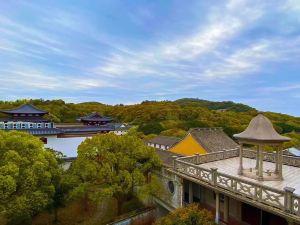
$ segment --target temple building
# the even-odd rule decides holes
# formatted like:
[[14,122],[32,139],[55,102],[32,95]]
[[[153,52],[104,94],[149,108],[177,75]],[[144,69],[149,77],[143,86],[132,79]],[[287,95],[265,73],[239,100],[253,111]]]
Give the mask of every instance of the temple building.
[[51,121],[45,118],[48,112],[37,108],[29,103],[13,109],[7,110],[0,110],[0,112],[7,116],[4,118],[0,118],[0,129],[8,131],[13,130],[17,130],[26,132],[39,137],[44,143],[46,147],[62,152],[67,157],[77,157],[77,148],[79,144],[87,138],[91,137],[96,134],[103,133],[107,133],[111,132],[117,135],[125,135],[130,128],[130,126],[122,124],[112,123],[111,124],[112,118],[108,117],[103,117],[96,113],[92,113],[89,115],[79,119],[83,124],[70,124],[65,125],[55,124]]
[[244,224],[257,225],[300,225],[300,219],[300,157],[282,154],[283,144],[290,139],[277,133],[269,119],[259,113],[250,123],[248,127],[244,132],[234,135],[239,144],[229,145],[236,148],[228,148],[216,139],[211,139],[207,142],[203,142],[206,136],[202,135],[198,142],[204,148],[211,148],[209,152],[202,154],[187,147],[185,153],[183,148],[179,151],[173,152],[171,148],[167,150],[155,150],[163,162],[163,168],[158,174],[166,190],[166,194],[154,198],[159,207],[169,211],[182,207],[188,204],[197,202],[203,207],[214,212],[216,224],[229,224],[240,225]]
[[203,154],[221,151],[226,150],[231,150],[237,148],[238,144],[234,141],[226,134],[224,132],[222,128],[193,128],[188,131],[186,136],[181,140],[172,145],[168,150],[175,153],[187,156],[197,154]]
[[180,141],[180,139],[175,137],[162,136],[158,136],[151,139],[146,142],[147,145],[153,147],[157,149],[163,150],[167,150],[173,146]]
[[99,115],[97,112],[92,112],[92,113],[86,116],[82,117],[81,116],[78,120],[84,124],[84,125],[91,126],[98,126],[105,125],[111,122],[112,122],[112,118]]
[[62,132],[54,127],[54,123],[43,117],[49,113],[39,109],[30,104],[26,104],[21,106],[14,109],[8,110],[0,110],[0,112],[8,116],[5,118],[0,118],[0,129],[11,130],[22,130],[30,133],[34,135],[39,135],[58,134]]

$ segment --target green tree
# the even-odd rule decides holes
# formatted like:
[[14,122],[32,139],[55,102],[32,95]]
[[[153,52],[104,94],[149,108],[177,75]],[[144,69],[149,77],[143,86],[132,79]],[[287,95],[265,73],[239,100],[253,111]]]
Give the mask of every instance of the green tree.
[[165,216],[159,219],[155,222],[155,225],[213,225],[215,224],[213,218],[213,216],[211,212],[205,209],[201,209],[199,205],[197,204],[191,204],[186,207],[177,209]]
[[53,153],[44,149],[43,144],[39,139],[26,133],[15,131],[6,132],[4,131],[0,131],[0,210],[7,218],[10,224],[23,224],[30,223],[31,217],[44,209],[52,203],[52,198],[55,192],[55,183],[59,182],[61,172],[55,157]]
[[156,187],[154,183],[157,179],[150,179],[150,174],[152,170],[160,167],[160,161],[153,148],[147,147],[140,139],[133,135],[117,136],[113,134],[107,134],[105,135],[97,135],[92,138],[85,140],[78,148],[78,157],[71,166],[69,180],[75,187],[71,194],[74,197],[83,197],[85,209],[88,210],[88,200],[97,200],[108,197],[112,197],[117,200],[118,214],[121,214],[123,202],[135,196],[143,196],[146,192],[148,197]]
[[138,131],[142,131],[143,133],[147,135],[150,134],[160,134],[163,130],[163,126],[158,122],[150,122],[152,123],[143,124],[139,127]]

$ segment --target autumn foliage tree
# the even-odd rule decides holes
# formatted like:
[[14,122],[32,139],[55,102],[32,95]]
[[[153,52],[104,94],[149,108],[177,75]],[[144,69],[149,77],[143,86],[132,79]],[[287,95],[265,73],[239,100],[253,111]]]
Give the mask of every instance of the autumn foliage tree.
[[175,210],[167,215],[157,220],[154,225],[213,225],[215,224],[213,218],[213,216],[211,212],[205,209],[201,209],[199,205],[194,203],[195,204],[191,204],[184,208],[180,208]]
[[53,153],[44,149],[43,144],[39,139],[26,133],[15,131],[6,132],[4,131],[0,131],[0,213],[5,215],[9,222],[9,224],[25,224],[30,223],[32,216],[43,210],[52,203],[53,197],[55,193],[55,184],[59,182],[61,172],[55,157]]
[[86,139],[78,148],[78,157],[74,162],[69,172],[69,179],[76,185],[71,194],[75,197],[83,197],[85,209],[88,210],[88,200],[98,200],[102,198],[112,197],[117,200],[118,214],[121,214],[123,202],[135,196],[141,196],[150,195],[152,191],[155,191],[155,177],[150,178],[150,174],[152,170],[160,166],[160,161],[153,148],[147,147],[140,139],[133,135],[117,136],[113,134],[107,134],[103,135],[97,135],[91,138]]

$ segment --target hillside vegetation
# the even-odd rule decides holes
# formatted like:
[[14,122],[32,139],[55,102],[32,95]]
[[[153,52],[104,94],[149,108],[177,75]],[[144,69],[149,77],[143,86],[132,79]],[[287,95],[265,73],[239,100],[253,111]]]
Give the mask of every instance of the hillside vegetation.
[[[43,100],[39,99],[33,100],[19,100],[12,102],[0,101],[0,109],[8,109],[13,108],[28,102],[40,108],[50,112],[49,116],[53,121],[66,123],[71,122],[75,122],[78,117],[82,116],[94,111],[98,112],[101,114],[113,117],[116,122],[124,122],[139,126],[137,129],[145,134],[159,134],[177,136],[182,137],[188,129],[194,127],[223,127],[225,132],[229,135],[240,132],[246,128],[251,119],[257,114],[257,110],[249,106],[232,102],[215,102],[197,99],[191,99],[187,98],[174,101],[145,101],[139,104],[131,105],[107,105],[96,102],[88,102],[75,104],[73,103],[66,103],[62,100]],[[292,133],[288,136],[299,137],[291,132],[300,132],[300,118],[284,114],[269,112],[263,113],[272,121],[276,129],[280,133],[285,134]],[[300,144],[300,142],[293,144],[295,145]]]

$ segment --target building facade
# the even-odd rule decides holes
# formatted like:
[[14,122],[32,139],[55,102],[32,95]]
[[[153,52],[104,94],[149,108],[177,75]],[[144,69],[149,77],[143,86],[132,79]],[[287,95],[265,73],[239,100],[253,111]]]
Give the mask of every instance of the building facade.
[[[274,129],[270,121],[261,115],[253,119],[245,132],[237,135],[239,146],[234,149],[208,153],[203,155],[199,154],[188,156],[183,156],[169,151],[167,156],[158,151],[160,157],[164,163],[164,167],[159,174],[169,195],[164,197],[157,198],[157,203],[169,210],[184,206],[190,203],[197,202],[203,207],[212,211],[215,215],[215,222],[218,224],[229,224],[236,225],[240,224],[261,225],[292,225],[300,224],[300,182],[298,178],[300,171],[300,158],[282,154],[282,143],[290,140],[278,134]],[[272,145],[274,151],[270,151],[267,145]],[[260,147],[250,148],[249,143]]]
[[157,149],[163,150],[167,150],[176,144],[180,141],[180,139],[175,137],[162,136],[158,136],[146,141],[146,143],[147,145],[153,147]]
[[114,133],[117,135],[122,135],[126,134],[130,126],[121,124],[111,123],[112,119],[108,117],[103,117],[96,113],[92,113],[79,119],[84,124],[62,125],[57,125],[44,117],[48,114],[48,112],[37,108],[30,104],[26,104],[17,108],[8,110],[1,110],[0,112],[6,115],[6,117],[0,119],[0,129],[8,131],[15,130],[23,131],[39,137],[44,143],[46,147],[62,152],[67,157],[77,157],[77,149],[78,145],[87,138],[100,133]]

